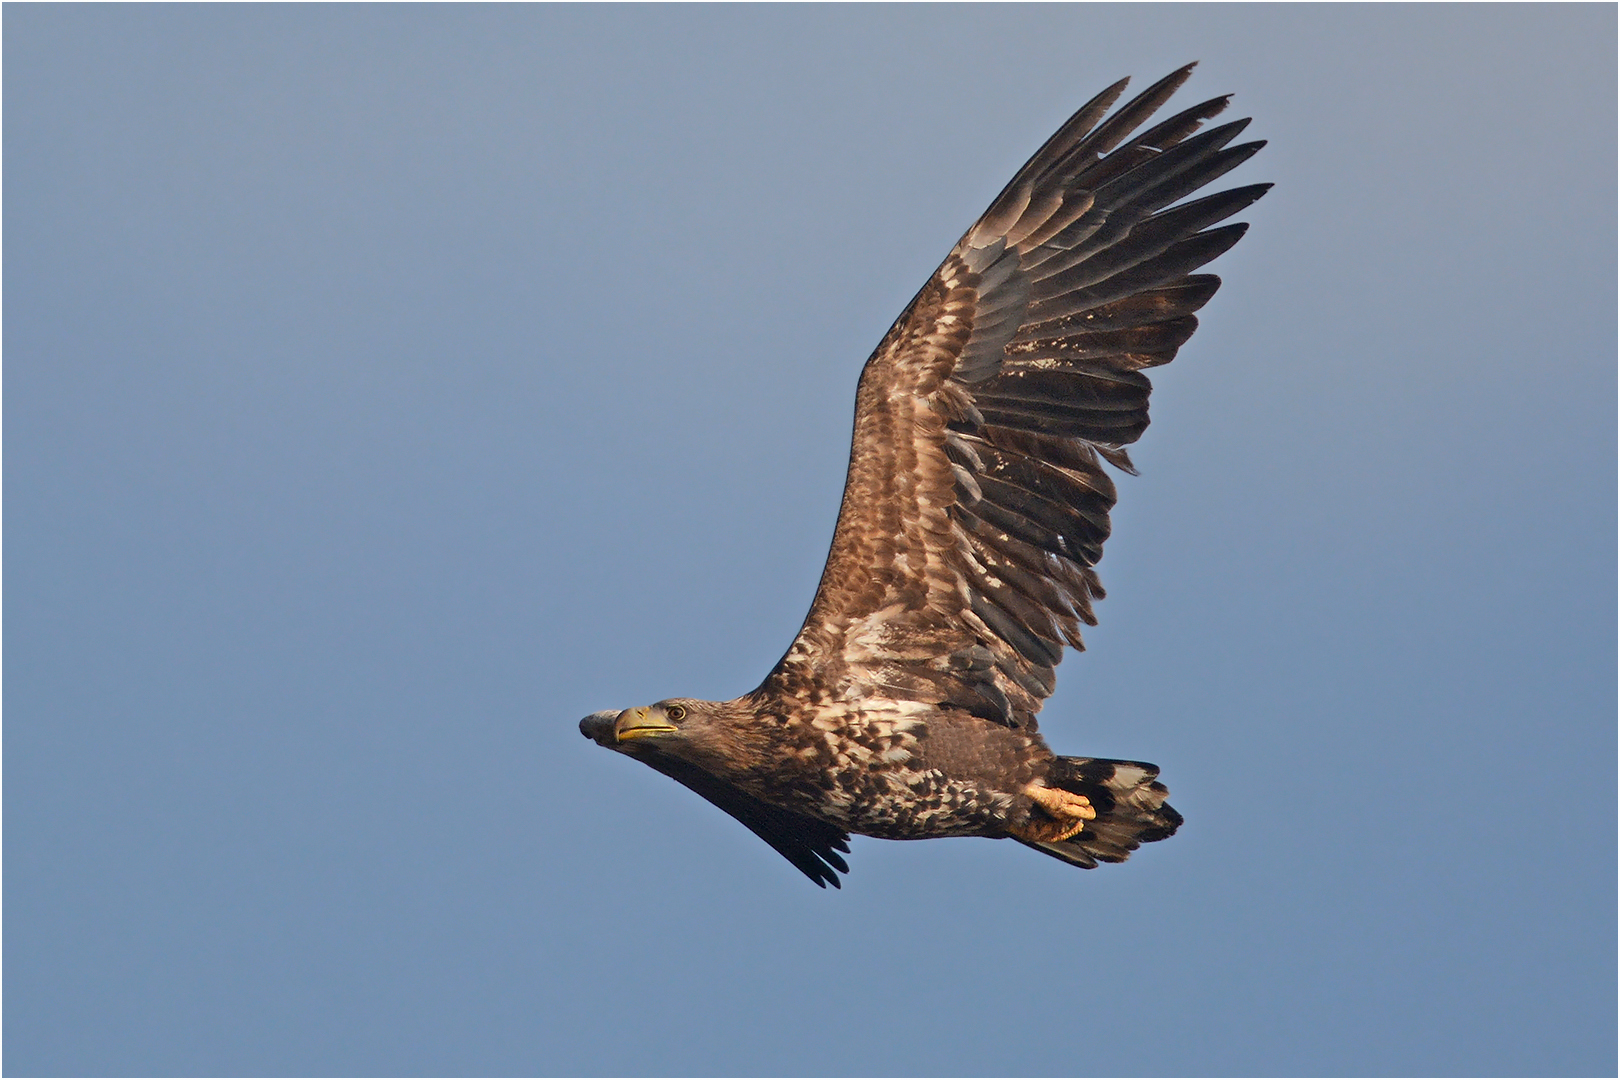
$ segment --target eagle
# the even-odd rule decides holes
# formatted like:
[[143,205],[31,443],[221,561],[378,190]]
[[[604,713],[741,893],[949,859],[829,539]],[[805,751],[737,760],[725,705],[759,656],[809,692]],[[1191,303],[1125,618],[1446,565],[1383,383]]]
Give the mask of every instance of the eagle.
[[725,702],[670,698],[651,705],[593,713],[579,723],[584,736],[669,776],[736,818],[818,885],[840,887],[850,833],[897,840],[963,836],[1009,838],[1078,867],[1123,861],[1141,844],[1170,837],[1182,822],[1151,763],[1054,755],[1036,726],[1066,646],[1083,650],[1080,624],[1096,625],[1092,604],[1105,595],[1096,573],[1117,491],[1103,464],[1134,474],[1126,449],[1147,428],[1150,382],[1144,370],[1172,361],[1221,281],[1198,270],[1238,242],[1248,225],[1223,222],[1259,199],[1272,185],[1254,184],[1187,199],[1258,152],[1263,141],[1235,142],[1249,120],[1204,126],[1226,109],[1231,95],[1216,97],[1145,126],[1192,72],[1187,64],[1110,113],[1129,83],[1121,79],[1080,108],[1025,164],[966,233],[882,338],[860,375],[847,480],[827,562],[807,618],[787,652],[755,690]]

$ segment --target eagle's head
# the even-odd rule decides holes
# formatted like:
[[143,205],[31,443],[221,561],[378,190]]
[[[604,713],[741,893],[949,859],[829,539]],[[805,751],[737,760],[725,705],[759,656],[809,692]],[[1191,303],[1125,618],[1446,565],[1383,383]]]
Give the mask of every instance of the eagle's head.
[[604,747],[631,753],[633,748],[624,744],[641,739],[666,739],[671,736],[678,736],[689,716],[689,710],[684,702],[666,701],[649,706],[632,708],[621,711],[606,710],[593,713],[580,721],[581,733]]
[[700,701],[682,698],[616,712],[611,710],[596,712],[580,721],[581,734],[602,746],[644,760],[671,756],[721,773],[742,763],[739,759],[747,756],[742,745],[740,726],[736,722],[736,703]]

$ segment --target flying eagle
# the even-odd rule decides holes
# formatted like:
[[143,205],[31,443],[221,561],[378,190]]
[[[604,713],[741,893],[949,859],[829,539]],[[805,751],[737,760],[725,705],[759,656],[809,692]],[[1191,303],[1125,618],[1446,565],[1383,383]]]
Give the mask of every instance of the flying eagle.
[[1241,239],[1246,224],[1218,224],[1259,199],[1271,185],[1250,185],[1180,202],[1257,153],[1263,142],[1233,143],[1248,119],[1198,130],[1230,101],[1216,97],[1138,131],[1192,72],[1188,64],[1107,116],[1129,80],[1117,82],[1077,111],[1011,180],[890,328],[860,374],[847,482],[826,566],[809,614],[789,650],[756,690],[726,702],[673,698],[643,707],[594,713],[579,723],[583,735],[672,777],[741,821],[817,884],[838,886],[850,832],[893,840],[957,836],[1008,837],[1081,868],[1122,861],[1141,844],[1169,837],[1182,822],[1150,763],[1054,755],[1035,722],[1066,646],[1083,649],[1079,624],[1096,625],[1091,602],[1105,595],[1096,573],[1117,492],[1102,463],[1133,473],[1125,448],[1148,427],[1149,368],[1172,361],[1220,281],[1195,272]]

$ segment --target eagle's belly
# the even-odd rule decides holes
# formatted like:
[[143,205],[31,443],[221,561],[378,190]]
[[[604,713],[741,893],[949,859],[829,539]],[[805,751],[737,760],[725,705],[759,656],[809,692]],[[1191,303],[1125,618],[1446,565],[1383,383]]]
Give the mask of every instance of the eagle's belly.
[[863,713],[818,717],[799,734],[795,756],[812,769],[793,768],[793,781],[771,793],[775,800],[859,834],[892,839],[1004,835],[1009,814],[1022,802],[1021,789],[1042,771],[1052,755],[1038,735],[1017,732],[977,718],[955,713],[899,716]]
[[901,764],[872,769],[833,770],[825,775],[823,784],[812,794],[817,804],[812,811],[816,816],[859,834],[891,839],[930,838],[952,836],[999,835],[1012,795],[964,778],[952,777],[937,769],[913,768]]

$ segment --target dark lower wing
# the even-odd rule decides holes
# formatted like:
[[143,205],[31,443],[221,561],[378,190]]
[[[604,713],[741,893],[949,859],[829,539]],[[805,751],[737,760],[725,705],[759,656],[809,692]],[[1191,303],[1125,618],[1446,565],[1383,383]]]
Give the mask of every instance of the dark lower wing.
[[848,873],[848,865],[839,853],[849,853],[848,833],[835,826],[788,811],[760,800],[684,761],[658,753],[636,754],[645,763],[689,788],[738,820],[777,851],[819,886],[841,888],[837,872]]

